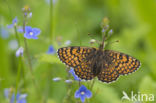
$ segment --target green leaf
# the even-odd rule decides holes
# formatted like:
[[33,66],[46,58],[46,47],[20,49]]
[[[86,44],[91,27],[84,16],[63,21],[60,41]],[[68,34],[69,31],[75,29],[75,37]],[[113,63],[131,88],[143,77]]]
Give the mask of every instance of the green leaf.
[[57,56],[55,55],[42,53],[42,54],[37,55],[36,58],[39,58],[37,59],[41,62],[53,63],[51,64],[56,63],[61,63],[61,62]]

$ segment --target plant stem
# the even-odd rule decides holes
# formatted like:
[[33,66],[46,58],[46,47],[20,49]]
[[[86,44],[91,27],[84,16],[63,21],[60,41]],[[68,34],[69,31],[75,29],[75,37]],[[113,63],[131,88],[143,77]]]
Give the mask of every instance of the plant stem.
[[15,94],[17,94],[18,86],[20,79],[21,74],[20,76],[21,73],[22,63],[21,64],[22,60],[20,55],[18,62],[19,60],[18,65],[17,77],[16,82],[16,89]]
[[27,42],[26,38],[24,38],[24,42],[26,53],[28,60],[28,62],[31,74],[33,74],[32,66],[31,61],[31,60],[28,48]]
[[[15,94],[17,94],[18,86],[18,85],[20,81],[21,73],[22,68],[24,72],[23,62],[22,64],[23,60],[22,62],[22,57],[20,56],[18,60],[18,65],[17,74],[16,83],[16,87]],[[20,39],[18,35],[17,28],[15,25],[14,28],[16,39],[18,42],[18,47],[20,47],[21,46]],[[24,74],[23,77],[24,79]],[[25,84],[25,79],[24,82]]]
[[[36,88],[38,93],[40,94],[39,88],[38,87],[34,78],[32,67],[31,60],[29,52],[27,43],[27,39],[25,38],[24,37],[24,42],[26,55],[28,59],[28,63],[31,74],[33,83],[35,87]],[[24,19],[23,26],[23,31],[25,34],[25,29],[26,23],[25,25],[25,21]]]
[[53,42],[54,35],[53,34],[53,0],[50,0],[50,44],[54,43]]
[[18,47],[20,47],[21,46],[20,39],[18,35],[17,28],[18,27],[14,26],[14,29],[16,37],[18,43]]
[[[64,98],[63,103],[71,102],[71,98],[70,100],[71,96],[71,88],[73,83],[69,83],[68,85],[67,83],[67,94]],[[69,73],[70,67],[67,67],[66,72],[67,70],[68,75],[67,76],[67,80],[71,78],[71,74]]]

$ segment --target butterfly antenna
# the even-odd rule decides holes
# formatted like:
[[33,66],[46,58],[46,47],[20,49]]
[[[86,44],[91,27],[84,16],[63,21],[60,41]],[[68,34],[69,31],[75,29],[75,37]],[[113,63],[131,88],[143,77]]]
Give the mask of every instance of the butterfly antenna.
[[88,35],[91,39],[94,38],[93,35],[94,34],[88,33]]
[[110,44],[117,43],[121,41],[117,40],[115,41],[108,43]]

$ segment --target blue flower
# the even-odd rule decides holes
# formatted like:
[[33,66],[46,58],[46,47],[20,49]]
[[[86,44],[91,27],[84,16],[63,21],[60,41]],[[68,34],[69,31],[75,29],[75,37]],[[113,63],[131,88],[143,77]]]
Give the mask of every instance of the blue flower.
[[38,37],[37,37],[40,33],[41,32],[40,29],[36,28],[33,28],[29,26],[26,26],[25,29],[24,37],[28,39],[38,39]]
[[69,71],[70,74],[71,72],[72,76],[73,74],[74,80],[81,81],[80,77],[79,79],[78,77],[75,73],[73,68],[72,67]]
[[[27,94],[23,94],[17,93],[16,97],[15,95],[16,94],[11,92],[11,88],[7,88],[5,89],[4,90],[4,96],[7,98],[5,99],[9,99],[9,95],[11,94],[10,103],[28,103],[27,102],[26,100]],[[16,101],[17,102],[15,102],[15,101]]]
[[4,39],[7,39],[9,36],[9,32],[5,29],[7,28],[1,27],[0,30],[1,37]]
[[47,54],[54,54],[55,52],[55,50],[53,46],[51,44],[48,49]]
[[18,94],[16,97],[16,103],[27,103],[26,99],[27,95],[28,94]]
[[107,33],[111,36],[113,32],[113,30],[112,29]]
[[69,79],[64,81],[67,83],[72,83],[74,81]]
[[19,26],[17,31],[20,33],[23,33],[23,27]]
[[15,17],[12,22],[12,24],[8,25],[8,28],[12,28],[17,25],[18,20],[17,17]]
[[10,88],[5,88],[4,91],[4,96],[8,99],[9,98]]
[[32,12],[28,13],[29,12],[25,12],[24,14],[28,19],[32,17]]
[[56,78],[51,79],[56,82],[56,81],[60,81],[62,79],[59,77],[54,77]]
[[85,100],[85,98],[91,98],[92,96],[92,92],[89,90],[83,85],[79,88],[80,89],[76,91],[75,94],[75,98],[80,98],[83,103]]
[[65,43],[66,46],[69,46],[71,43],[70,39],[69,41],[68,39]]
[[28,18],[31,18],[32,17],[32,13],[31,11],[28,15]]
[[16,51],[16,57],[23,56],[23,53],[24,49],[25,48],[21,47]]
[[14,103],[15,99],[15,94],[13,93],[11,97],[10,103]]
[[102,33],[105,32],[105,29],[102,29]]

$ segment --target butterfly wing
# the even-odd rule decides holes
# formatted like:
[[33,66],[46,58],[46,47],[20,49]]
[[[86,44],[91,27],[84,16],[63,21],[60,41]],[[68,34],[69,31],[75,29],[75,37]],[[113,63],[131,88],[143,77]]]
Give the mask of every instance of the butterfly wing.
[[86,80],[90,80],[95,77],[95,76],[91,69],[91,62],[89,61],[84,61],[86,62],[82,62],[80,66],[79,64],[78,66],[74,68],[75,74],[80,78]]
[[105,69],[104,67],[98,75],[97,74],[98,80],[99,80],[103,82],[109,83],[110,82],[117,80],[117,79],[119,76],[118,72],[116,71],[114,67],[105,67]]
[[112,62],[112,66],[113,64],[116,70],[117,70],[120,75],[123,75],[135,72],[140,66],[140,61],[133,57],[126,54],[110,50],[106,50],[106,52],[112,59],[113,57]]
[[86,57],[86,56],[90,55],[89,54],[92,50],[92,48],[86,47],[62,47],[64,48],[59,48],[57,52],[59,57],[62,62],[71,67],[75,67],[74,68],[79,65],[80,65],[81,61],[82,63],[83,61]]
[[[136,59],[135,58],[123,53],[118,52],[110,50],[105,50],[104,53],[105,54],[103,63],[103,67],[101,71],[98,76],[98,79],[104,82],[108,82],[106,83],[114,81],[120,76],[118,75],[123,75],[135,72],[139,67],[140,65],[140,61]],[[104,60],[107,59],[107,62]]]
[[87,62],[86,57],[90,55],[90,53],[94,52],[96,50],[95,48],[85,47],[64,47],[57,50],[59,51],[57,52],[61,61],[67,65],[74,68],[75,73],[79,78],[87,80],[91,80],[94,76],[92,72],[91,71],[91,66],[90,68],[91,61],[88,60]]

